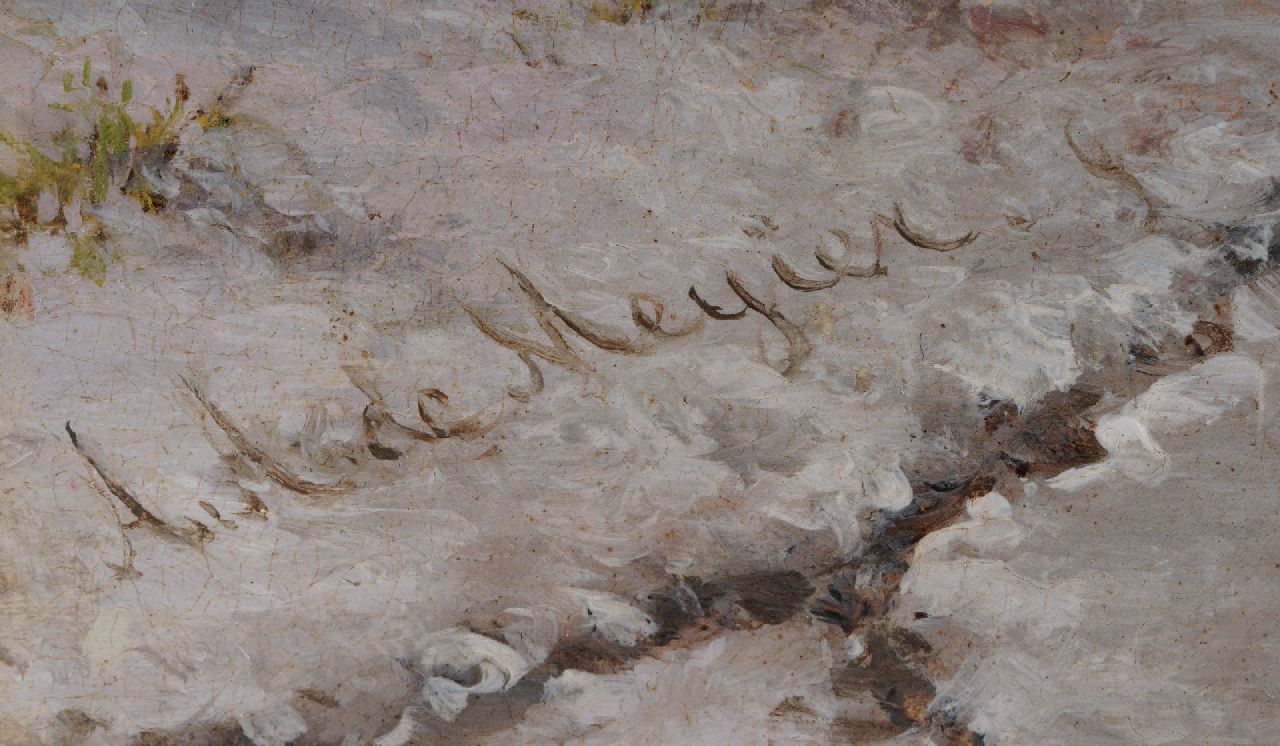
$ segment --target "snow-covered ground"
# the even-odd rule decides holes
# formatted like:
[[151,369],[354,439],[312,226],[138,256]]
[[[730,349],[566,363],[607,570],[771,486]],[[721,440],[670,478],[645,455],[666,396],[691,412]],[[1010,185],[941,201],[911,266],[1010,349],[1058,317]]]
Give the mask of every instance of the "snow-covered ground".
[[[87,57],[115,91],[129,78],[137,120],[172,96],[177,73],[191,92],[175,155],[149,175],[167,204],[151,213],[125,195],[61,206],[64,217],[1,246],[0,396],[0,741],[7,743],[696,743],[807,743],[944,738],[913,715],[899,723],[839,674],[866,661],[862,640],[806,613],[809,594],[864,558],[879,520],[911,506],[921,484],[969,477],[981,466],[993,410],[1035,413],[1054,392],[1089,389],[1098,401],[1083,411],[1106,458],[1008,474],[915,548],[886,624],[925,639],[936,702],[991,744],[1277,742],[1277,513],[1272,464],[1280,298],[1268,268],[1280,167],[1277,10],[1264,3],[628,2],[426,3],[365,0],[210,3],[195,11],[166,0],[0,3],[0,128],[49,152],[71,115],[52,107]],[[665,634],[661,594],[765,574],[809,583],[779,619],[752,612],[750,601],[695,609],[678,635]],[[78,243],[93,233],[106,268],[100,285],[71,268]],[[586,640],[613,652],[576,667],[555,652]],[[741,319],[709,319],[688,296],[690,286],[707,303]],[[806,292],[782,282],[792,272],[821,286]]]

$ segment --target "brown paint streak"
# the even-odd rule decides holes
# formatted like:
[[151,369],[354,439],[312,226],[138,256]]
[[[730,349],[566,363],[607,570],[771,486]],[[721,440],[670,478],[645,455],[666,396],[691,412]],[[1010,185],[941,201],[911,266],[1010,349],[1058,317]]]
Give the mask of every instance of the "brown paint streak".
[[900,203],[895,203],[892,224],[895,229],[903,239],[915,246],[939,252],[948,252],[963,247],[974,241],[980,234],[976,231],[971,231],[955,239],[942,239],[928,236],[910,227],[907,223]]
[[1146,189],[1137,178],[1124,167],[1123,163],[1109,154],[1099,146],[1097,157],[1089,156],[1076,142],[1072,136],[1069,123],[1064,132],[1066,143],[1073,154],[1089,174],[1097,178],[1111,181],[1139,197],[1147,206],[1148,214],[1144,223],[1150,230],[1161,215],[1156,199]]
[[281,486],[301,494],[341,493],[350,490],[354,486],[346,479],[328,484],[315,482],[301,477],[292,473],[262,448],[251,441],[247,437],[222,410],[210,401],[195,384],[185,377],[181,377],[182,382],[207,412],[235,448],[248,459],[262,467],[267,476]]
[[90,448],[72,428],[69,421],[65,423],[65,429],[75,450],[92,468],[107,489],[134,517],[134,523],[124,524],[125,528],[136,526],[148,526],[162,533],[176,538],[189,539],[189,535],[176,529],[150,512],[121,482],[108,473],[97,457],[90,452]]
[[747,290],[738,274],[731,270],[726,273],[727,283],[747,308],[763,316],[784,336],[788,343],[788,351],[787,362],[782,372],[783,376],[789,376],[797,372],[801,363],[810,355],[812,348],[801,328],[787,319],[774,305],[766,305]]

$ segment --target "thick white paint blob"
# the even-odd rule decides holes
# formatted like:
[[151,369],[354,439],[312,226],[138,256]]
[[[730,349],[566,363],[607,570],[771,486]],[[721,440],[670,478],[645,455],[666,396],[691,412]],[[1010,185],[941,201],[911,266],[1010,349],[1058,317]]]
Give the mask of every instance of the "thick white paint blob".
[[512,648],[490,638],[469,631],[454,629],[434,634],[424,641],[425,650],[420,659],[420,665],[427,677],[422,694],[423,701],[437,715],[446,720],[452,720],[465,708],[469,697],[474,694],[490,694],[508,689],[516,684],[529,668],[530,662]]
[[1202,427],[1228,412],[1253,402],[1260,405],[1264,374],[1258,363],[1247,356],[1224,354],[1213,357],[1183,373],[1175,374],[1160,380],[1118,412],[1100,418],[1095,431],[1098,441],[1108,452],[1108,457],[1101,462],[1071,469],[1049,480],[1049,485],[1063,490],[1077,490],[1103,479],[1118,477],[1155,483],[1161,482],[1167,474],[1169,457],[1153,432],[1165,437],[1187,428]]

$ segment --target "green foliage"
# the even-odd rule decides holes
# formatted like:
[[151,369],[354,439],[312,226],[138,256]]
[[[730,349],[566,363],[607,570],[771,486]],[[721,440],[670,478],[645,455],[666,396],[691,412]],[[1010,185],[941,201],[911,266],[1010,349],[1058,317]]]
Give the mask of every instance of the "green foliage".
[[57,35],[55,26],[51,21],[43,20],[37,20],[29,23],[17,29],[18,35],[53,38]]
[[52,189],[61,202],[70,201],[82,179],[81,173],[82,165],[76,157],[74,146],[64,148],[59,160],[52,159],[30,144],[21,142],[7,133],[0,131],[0,143],[25,155],[27,160],[14,175],[0,173],[0,204],[17,209],[20,217],[25,217],[23,213],[28,211],[33,217],[35,203],[41,193]]
[[92,281],[101,287],[105,284],[106,262],[102,250],[97,241],[89,236],[77,236],[72,239],[73,251],[69,266],[82,277]]
[[80,95],[68,101],[51,104],[51,108],[77,115],[82,122],[80,138],[76,138],[69,127],[55,139],[61,151],[58,159],[51,158],[33,145],[0,130],[0,143],[25,157],[14,174],[0,173],[0,204],[17,210],[21,221],[30,222],[35,218],[34,205],[43,191],[53,190],[62,204],[68,203],[77,193],[93,204],[105,202],[117,181],[147,209],[155,209],[161,201],[135,166],[138,160],[159,148],[162,156],[175,142],[189,92],[181,76],[177,77],[174,97],[166,114],[149,105],[150,121],[144,125],[133,120],[128,111],[134,95],[133,81],[126,79],[121,86],[118,97],[110,97],[110,85],[101,77],[94,84],[91,59],[86,58],[81,69],[80,86],[76,86],[74,73],[68,71],[62,76],[63,91]]
[[[27,226],[36,223],[39,197],[52,192],[63,206],[78,197],[88,203],[104,203],[115,186],[138,201],[145,210],[154,211],[164,206],[164,198],[156,192],[141,171],[142,163],[157,164],[173,156],[189,92],[181,75],[176,78],[174,96],[165,113],[148,105],[149,120],[139,124],[128,112],[134,97],[133,81],[126,79],[113,97],[110,85],[103,76],[94,81],[91,60],[84,60],[77,87],[75,73],[68,71],[62,75],[63,92],[74,95],[50,107],[74,115],[75,121],[52,137],[57,157],[0,129],[0,146],[19,154],[13,173],[0,172],[0,205],[16,212],[18,236],[26,236]],[[73,251],[69,267],[81,276],[104,285],[107,260],[95,229],[73,237]]]
[[653,5],[652,0],[612,0],[612,2],[597,2],[588,7],[586,15],[589,21],[605,22],[620,25],[625,25],[637,14],[643,15],[652,10]]

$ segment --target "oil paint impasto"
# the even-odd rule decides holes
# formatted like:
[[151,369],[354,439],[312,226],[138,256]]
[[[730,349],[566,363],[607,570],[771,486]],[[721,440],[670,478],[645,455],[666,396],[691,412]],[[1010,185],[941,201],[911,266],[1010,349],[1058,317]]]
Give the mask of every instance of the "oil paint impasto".
[[1280,744],[1280,516],[1276,401],[1280,393],[1280,6],[1266,0],[1163,2],[1078,0],[513,0],[3,0],[0,16],[0,744],[91,746],[515,744]]

